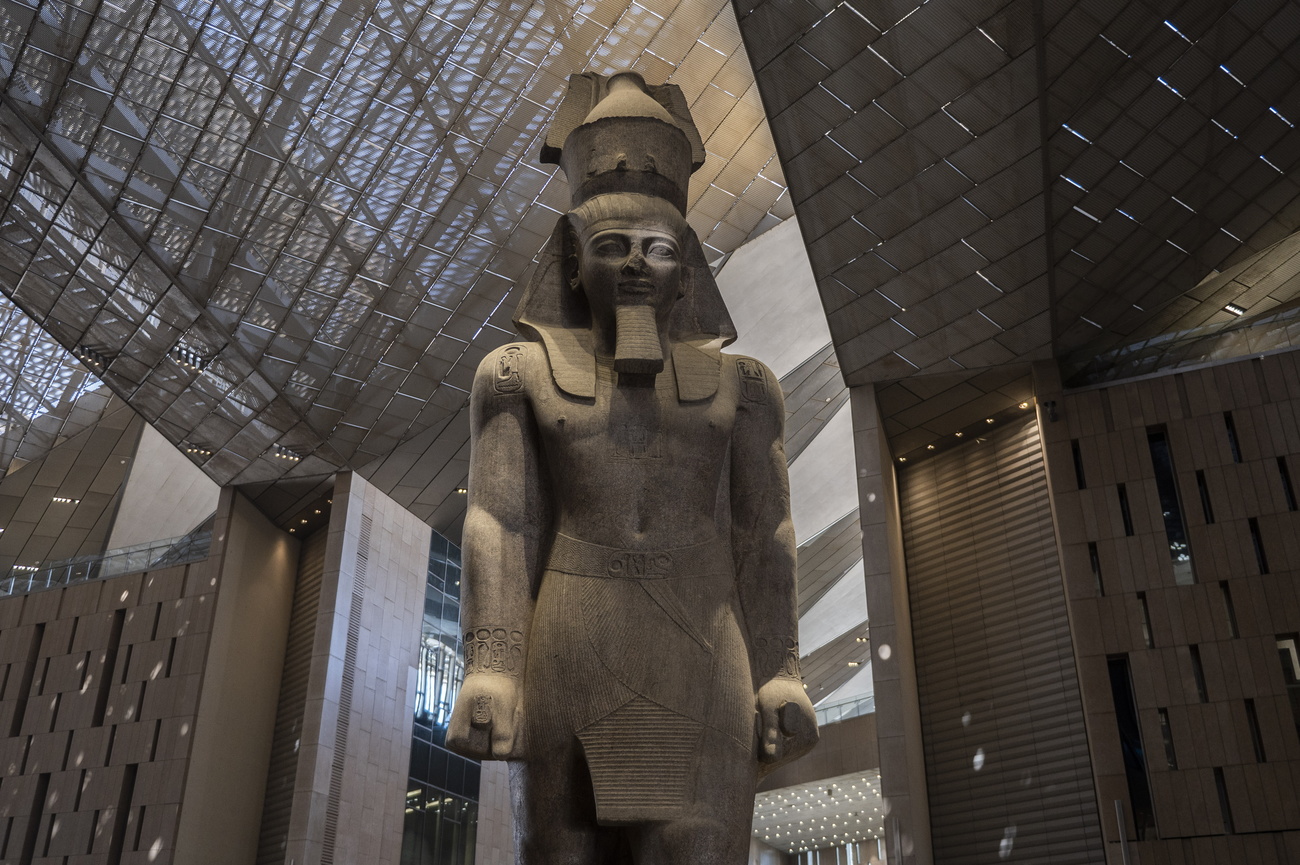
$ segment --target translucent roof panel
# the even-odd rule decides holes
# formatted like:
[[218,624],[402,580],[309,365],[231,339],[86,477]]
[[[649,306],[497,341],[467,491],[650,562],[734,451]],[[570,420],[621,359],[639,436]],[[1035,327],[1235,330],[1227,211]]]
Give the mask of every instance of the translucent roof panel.
[[1219,313],[1193,290],[1211,272],[1267,247],[1295,229],[1300,189],[1293,177],[1300,150],[1300,15],[1287,0],[1241,0],[1235,3],[1173,2],[1159,7],[1119,2],[1065,2],[1045,6],[1040,28],[1029,4],[1015,0],[977,4],[946,0],[894,3],[739,0],[738,13],[793,195],[846,378],[852,384],[944,375],[968,379],[974,371],[1085,350],[1098,351],[1173,327],[1198,306],[1204,322]]
[[460,411],[476,361],[509,336],[517,285],[569,200],[562,175],[536,161],[541,139],[571,72],[639,69],[649,81],[680,84],[706,143],[707,160],[691,181],[689,219],[715,260],[793,212],[734,15],[725,1],[508,5],[495,2],[321,4],[172,1],[99,5],[93,15],[58,3],[9,3],[0,8],[0,63],[6,100],[0,108],[0,287],[66,346],[88,345],[108,359],[105,380],[173,441],[195,444],[208,473],[221,483],[257,483],[363,465]]
[[0,299],[0,478],[23,464],[43,458],[56,443],[71,437],[99,421],[110,402],[111,396],[102,390],[102,382],[26,315],[6,299]]

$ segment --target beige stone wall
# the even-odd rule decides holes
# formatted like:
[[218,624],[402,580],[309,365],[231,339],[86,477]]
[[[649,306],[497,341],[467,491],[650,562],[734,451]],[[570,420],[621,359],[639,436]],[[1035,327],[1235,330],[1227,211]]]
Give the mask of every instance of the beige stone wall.
[[142,423],[142,431],[113,521],[106,548],[113,549],[185,535],[214,513],[222,489],[174,445],[148,424]]
[[515,859],[514,829],[509,782],[509,764],[503,761],[483,761],[478,806],[478,818],[474,865],[514,865]]
[[111,852],[123,863],[173,863],[179,810],[199,705],[201,677],[207,661],[217,595],[215,561],[211,560],[0,600],[0,860],[87,865],[109,862]]
[[877,710],[875,716],[882,795],[889,810],[885,833],[891,862],[903,865],[930,865],[933,858],[929,813],[906,564],[903,550],[895,476],[873,387],[858,387],[852,389],[851,403],[854,448],[863,537],[864,566],[873,655],[871,667]]
[[413,720],[415,680],[431,530],[409,512],[355,474],[342,474],[336,482],[302,737],[286,855],[286,862],[395,865],[399,862]]
[[[1113,800],[1122,800],[1131,815],[1107,667],[1107,656],[1126,654],[1130,661],[1159,837],[1129,844],[1133,863],[1300,863],[1300,743],[1278,657],[1276,635],[1300,631],[1300,516],[1286,502],[1278,460],[1300,481],[1300,353],[1287,353],[1068,394],[1040,386],[1039,402],[1054,401],[1057,421],[1044,418],[1043,429],[1101,813],[1110,862],[1120,862]],[[1176,473],[1196,583],[1176,585],[1148,442],[1148,428],[1165,428]],[[1256,759],[1245,700],[1254,700],[1265,760]],[[1227,834],[1214,774],[1217,767],[1225,781],[1234,834]],[[1177,767],[1168,766],[1158,710],[1167,711]],[[1260,573],[1249,526],[1254,519],[1267,556],[1268,573]],[[1134,532],[1126,534],[1116,485],[1125,484]],[[1205,699],[1199,697],[1190,647],[1197,647],[1204,671]],[[1206,520],[1196,472],[1202,472],[1215,521]],[[1241,460],[1234,459],[1224,413],[1231,412]],[[1139,593],[1146,597],[1151,646],[1144,635]],[[1076,476],[1072,442],[1078,442],[1084,485]],[[1237,619],[1235,636],[1224,598],[1227,587]],[[1089,544],[1095,544],[1102,588],[1093,572]]]
[[175,862],[190,865],[251,865],[255,860],[299,549],[298,541],[272,524],[243,496],[226,487],[222,492],[213,531],[216,602],[211,631],[211,650],[203,672],[193,735],[191,760],[182,791]]

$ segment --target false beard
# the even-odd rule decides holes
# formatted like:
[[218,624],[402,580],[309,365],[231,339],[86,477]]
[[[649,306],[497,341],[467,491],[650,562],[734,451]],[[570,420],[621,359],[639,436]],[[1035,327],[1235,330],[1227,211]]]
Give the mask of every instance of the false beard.
[[632,305],[620,305],[616,307],[616,338],[614,368],[619,374],[653,375],[663,371],[665,363],[654,307],[642,304]]

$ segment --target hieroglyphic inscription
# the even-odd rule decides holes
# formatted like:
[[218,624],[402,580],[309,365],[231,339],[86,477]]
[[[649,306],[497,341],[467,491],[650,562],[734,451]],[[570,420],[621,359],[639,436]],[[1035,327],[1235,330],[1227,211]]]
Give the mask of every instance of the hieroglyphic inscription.
[[522,631],[499,628],[480,627],[464,633],[465,667],[466,673],[490,672],[507,674],[518,677],[522,676],[524,668],[524,635]]
[[610,556],[608,571],[610,576],[622,578],[665,577],[671,575],[673,560],[669,553],[648,553],[636,551],[624,551]]
[[800,679],[798,642],[792,636],[766,635],[753,638],[753,650],[755,667],[761,677],[765,676]]
[[495,391],[500,394],[521,393],[523,386],[523,350],[518,346],[511,345],[505,348],[498,358],[494,386]]
[[735,364],[739,375],[742,395],[744,399],[753,402],[761,402],[767,400],[767,385],[764,367],[759,362],[745,358],[739,358]]
[[615,433],[615,457],[626,459],[656,459],[660,457],[657,437],[653,436],[643,424],[637,423],[624,423],[617,426]]

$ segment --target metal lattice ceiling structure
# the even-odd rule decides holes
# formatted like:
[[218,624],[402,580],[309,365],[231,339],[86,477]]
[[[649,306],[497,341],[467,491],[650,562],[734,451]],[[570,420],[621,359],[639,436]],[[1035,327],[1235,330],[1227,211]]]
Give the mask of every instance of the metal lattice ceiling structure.
[[[337,469],[372,467],[406,447],[406,457],[455,426],[477,361],[509,337],[514,290],[569,199],[562,177],[535,162],[540,140],[572,71],[633,69],[683,87],[709,158],[691,182],[689,219],[715,259],[792,213],[732,10],[723,0],[621,2],[249,3],[203,0],[121,4],[8,1],[0,9],[0,289],[66,348],[103,359],[103,381],[220,482],[245,485],[268,513],[285,520]],[[433,474],[460,471],[445,457],[427,472],[388,471],[416,511],[430,516],[463,475],[433,485]]]
[[[1300,153],[1300,6],[1287,0],[1161,2],[1006,0],[842,0],[738,0],[738,14],[800,219],[847,383],[878,383],[896,453],[909,452],[1030,394],[1025,362],[1100,353],[1162,332],[1228,320],[1223,292],[1196,291],[1205,278],[1272,247],[1300,228],[1296,171]],[[1233,300],[1251,316],[1288,301],[1285,292],[1244,290]]]
[[112,396],[102,390],[102,382],[29,318],[5,299],[0,299],[0,478],[25,464],[42,458],[55,445],[96,424],[104,415],[112,400]]
[[[0,8],[0,288],[66,348],[105,362],[104,381],[221,482],[242,484],[267,512],[286,520],[338,468],[357,468],[437,527],[454,530],[465,466],[465,389],[479,357],[508,338],[515,288],[568,199],[562,178],[534,158],[569,71],[633,68],[684,87],[710,156],[692,184],[690,220],[716,259],[793,212],[774,147],[784,162],[847,382],[879,384],[896,450],[905,451],[1028,395],[1025,361],[1097,354],[1165,331],[1219,322],[1231,286],[1252,317],[1290,299],[1290,278],[1252,294],[1250,280],[1211,278],[1273,248],[1296,229],[1300,12],[1286,0],[1142,2],[740,0],[737,17],[725,2],[471,3],[252,4],[169,0],[162,3],[7,3]],[[772,125],[769,133],[749,66],[751,56]]]

